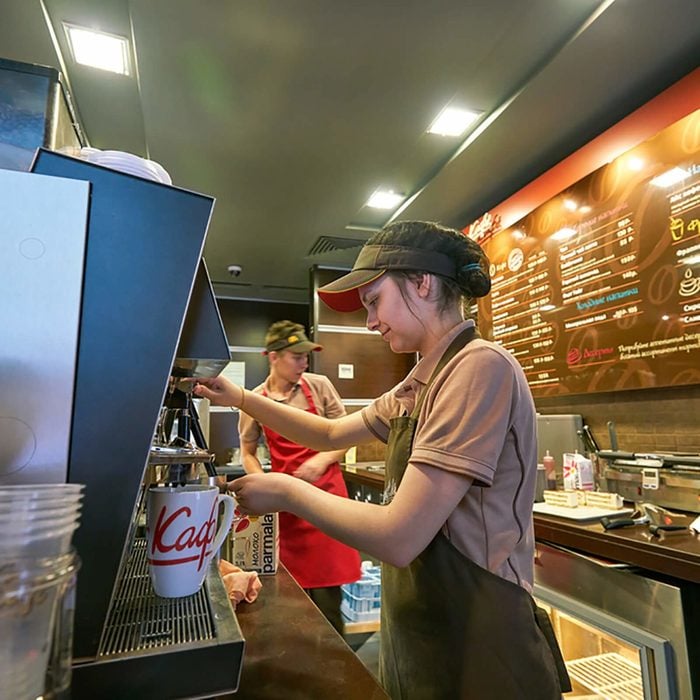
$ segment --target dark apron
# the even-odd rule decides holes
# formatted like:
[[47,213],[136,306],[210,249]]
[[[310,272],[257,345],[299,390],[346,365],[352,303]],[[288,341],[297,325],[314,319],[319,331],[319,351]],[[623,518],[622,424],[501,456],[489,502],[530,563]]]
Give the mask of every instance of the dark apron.
[[[393,700],[450,700],[468,698],[476,700],[553,700],[572,688],[547,613],[536,605],[533,598],[525,589],[482,568],[456,549],[440,531],[425,550],[406,568],[382,565],[381,650],[380,679]],[[386,482],[399,486],[410,456],[417,420],[427,389],[439,372],[454,355],[477,335],[473,327],[456,337],[439,362],[428,384],[421,394],[411,415],[392,418],[386,460]]]

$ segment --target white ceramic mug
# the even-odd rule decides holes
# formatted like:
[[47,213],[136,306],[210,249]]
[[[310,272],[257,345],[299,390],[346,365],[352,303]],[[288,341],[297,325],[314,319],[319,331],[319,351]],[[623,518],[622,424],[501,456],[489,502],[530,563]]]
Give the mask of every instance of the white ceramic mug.
[[[231,527],[234,515],[235,501],[231,496],[220,494],[216,486],[190,484],[183,486],[154,486],[149,488],[147,500],[147,556],[150,575],[155,593],[161,597],[176,598],[194,594],[200,589],[212,558],[218,551]],[[224,511],[217,531],[217,518],[220,503],[224,505]]]

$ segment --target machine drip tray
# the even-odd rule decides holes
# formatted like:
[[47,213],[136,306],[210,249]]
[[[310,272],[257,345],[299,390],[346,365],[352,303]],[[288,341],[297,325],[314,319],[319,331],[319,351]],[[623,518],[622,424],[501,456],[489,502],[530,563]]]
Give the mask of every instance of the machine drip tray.
[[138,538],[134,543],[117,585],[100,643],[98,657],[95,661],[73,665],[72,700],[84,698],[178,698],[205,697],[235,691],[238,687],[244,647],[244,640],[214,561],[204,584],[198,594],[178,599],[159,598],[152,591],[146,559],[146,539]]
[[194,595],[175,599],[160,598],[153,593],[149,576],[146,558],[146,540],[140,539],[135,542],[123,576],[120,581],[108,616],[99,651],[99,657],[153,649],[162,649],[168,646],[206,642],[216,639],[216,626],[210,603],[208,590],[216,576],[210,576],[200,591]]

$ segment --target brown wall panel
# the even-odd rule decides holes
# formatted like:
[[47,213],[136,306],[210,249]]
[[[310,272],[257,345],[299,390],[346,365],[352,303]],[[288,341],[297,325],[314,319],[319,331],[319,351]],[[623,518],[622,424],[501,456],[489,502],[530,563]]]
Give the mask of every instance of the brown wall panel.
[[233,346],[263,346],[266,332],[269,326],[276,321],[287,320],[302,324],[308,330],[308,324],[310,320],[309,304],[298,304],[226,299],[219,298],[217,302],[227,336],[229,344]]
[[[357,399],[374,398],[391,388],[406,376],[415,362],[415,354],[394,354],[379,335],[372,334],[325,332],[316,332],[314,340],[324,346],[323,352],[312,353],[313,371],[328,376],[338,391],[343,399]],[[338,379],[338,364],[352,364],[354,368],[354,379]]]

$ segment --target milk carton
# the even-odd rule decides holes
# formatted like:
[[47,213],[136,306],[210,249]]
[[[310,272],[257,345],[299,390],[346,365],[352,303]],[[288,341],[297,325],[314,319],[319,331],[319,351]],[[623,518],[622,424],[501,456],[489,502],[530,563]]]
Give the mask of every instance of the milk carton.
[[563,485],[565,490],[594,490],[594,479],[592,461],[577,453],[563,453]]
[[236,516],[222,552],[222,557],[245,571],[255,571],[261,574],[276,574],[279,562],[279,526],[277,513],[271,513],[259,516],[240,515],[236,509]]

